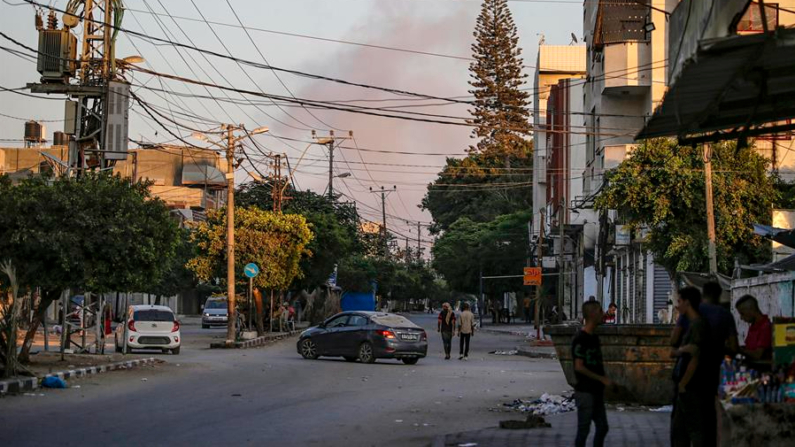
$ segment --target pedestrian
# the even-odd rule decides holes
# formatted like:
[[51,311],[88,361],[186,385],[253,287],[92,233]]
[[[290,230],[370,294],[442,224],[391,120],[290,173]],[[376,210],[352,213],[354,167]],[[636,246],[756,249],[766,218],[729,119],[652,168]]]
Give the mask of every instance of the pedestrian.
[[737,302],[735,306],[742,320],[750,325],[743,348],[739,350],[750,362],[762,362],[771,360],[772,356],[772,328],[770,318],[761,312],[756,298],[751,295],[744,295]]
[[437,332],[441,332],[445,355],[445,359],[449,361],[453,334],[455,330],[456,320],[455,314],[451,308],[449,303],[445,302],[442,306],[442,310],[438,316]]
[[468,355],[470,347],[470,341],[472,336],[474,335],[475,325],[474,314],[470,311],[471,307],[468,302],[464,302],[462,306],[462,311],[459,317],[458,324],[458,334],[460,338],[460,345],[459,360],[468,360]]
[[593,443],[593,447],[602,447],[609,428],[604,399],[604,391],[606,387],[612,389],[616,386],[605,374],[599,337],[595,333],[596,328],[602,323],[604,313],[599,302],[585,302],[582,306],[582,313],[585,320],[585,324],[572,341],[572,357],[574,361],[574,370],[576,383],[574,387],[575,391],[574,395],[578,413],[577,418],[578,422],[575,447],[584,447],[590,431],[590,425],[593,420],[595,427],[595,433]]
[[678,311],[688,319],[688,329],[679,348],[675,348],[673,354],[678,359],[674,368],[674,382],[676,386],[676,396],[672,414],[671,433],[671,442],[673,447],[713,447],[716,442],[716,427],[715,390],[710,388],[714,382],[711,378],[711,343],[709,322],[700,315],[698,310],[701,302],[701,293],[695,287],[686,287],[679,291]]
[[529,324],[531,321],[531,307],[532,301],[528,294],[525,294],[525,296],[523,300],[523,311],[525,319],[525,323]]
[[616,324],[617,306],[615,302],[611,302],[608,307],[608,311],[604,314],[603,321],[606,324]]

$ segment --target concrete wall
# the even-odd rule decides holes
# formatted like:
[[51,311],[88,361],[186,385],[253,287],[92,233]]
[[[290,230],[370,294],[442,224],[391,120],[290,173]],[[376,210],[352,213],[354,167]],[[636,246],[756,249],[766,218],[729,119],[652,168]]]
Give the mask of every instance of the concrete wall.
[[731,288],[731,309],[738,327],[738,335],[741,345],[747,334],[748,325],[741,320],[735,306],[737,300],[744,295],[749,294],[758,299],[760,310],[771,318],[776,316],[795,317],[795,271],[776,274],[768,274],[757,277],[733,280]]

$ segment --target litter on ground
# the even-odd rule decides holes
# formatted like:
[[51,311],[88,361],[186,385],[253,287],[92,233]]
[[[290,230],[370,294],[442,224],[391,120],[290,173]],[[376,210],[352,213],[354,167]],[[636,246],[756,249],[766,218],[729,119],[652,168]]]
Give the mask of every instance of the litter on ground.
[[505,403],[504,406],[520,412],[528,412],[539,416],[559,414],[574,411],[577,409],[572,397],[566,396],[552,395],[545,393],[539,398],[531,401],[527,401],[519,399],[514,400],[512,403]]
[[495,350],[497,351],[492,351],[491,354],[498,355],[517,355],[519,351],[515,350]]

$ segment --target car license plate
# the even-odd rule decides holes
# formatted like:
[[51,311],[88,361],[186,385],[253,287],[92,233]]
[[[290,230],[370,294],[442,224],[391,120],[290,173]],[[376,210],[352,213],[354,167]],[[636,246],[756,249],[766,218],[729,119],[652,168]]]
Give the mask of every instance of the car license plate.
[[419,335],[417,334],[403,334],[401,339],[415,341],[419,339]]

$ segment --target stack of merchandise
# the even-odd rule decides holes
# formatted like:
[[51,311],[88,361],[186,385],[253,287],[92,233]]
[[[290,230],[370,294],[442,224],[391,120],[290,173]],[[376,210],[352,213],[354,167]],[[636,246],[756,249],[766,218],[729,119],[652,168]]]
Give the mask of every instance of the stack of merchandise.
[[735,404],[768,403],[795,403],[795,363],[787,367],[777,367],[771,372],[762,373],[739,365],[739,361],[726,359],[721,367],[721,383],[719,394],[722,400]]

